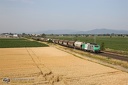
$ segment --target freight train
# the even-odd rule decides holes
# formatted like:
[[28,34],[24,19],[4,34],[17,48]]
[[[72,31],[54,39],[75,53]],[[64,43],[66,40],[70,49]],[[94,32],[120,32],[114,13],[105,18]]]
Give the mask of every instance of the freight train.
[[57,44],[68,47],[76,49],[81,49],[79,50],[87,51],[97,53],[101,52],[100,51],[100,45],[93,43],[86,43],[78,41],[62,40],[58,39],[41,38],[33,38],[34,40],[43,41],[49,42],[50,41],[53,43]]

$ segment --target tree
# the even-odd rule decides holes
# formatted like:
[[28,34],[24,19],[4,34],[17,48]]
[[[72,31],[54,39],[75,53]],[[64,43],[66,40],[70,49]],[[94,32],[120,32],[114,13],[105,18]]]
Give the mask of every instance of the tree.
[[46,36],[43,32],[43,34],[41,34],[41,37],[46,38]]
[[101,49],[102,51],[105,50],[105,45],[103,41],[101,44]]

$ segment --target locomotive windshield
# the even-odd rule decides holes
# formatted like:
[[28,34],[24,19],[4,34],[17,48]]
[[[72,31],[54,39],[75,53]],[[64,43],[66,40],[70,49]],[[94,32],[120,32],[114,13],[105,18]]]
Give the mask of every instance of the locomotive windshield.
[[95,47],[100,47],[97,45],[95,45]]

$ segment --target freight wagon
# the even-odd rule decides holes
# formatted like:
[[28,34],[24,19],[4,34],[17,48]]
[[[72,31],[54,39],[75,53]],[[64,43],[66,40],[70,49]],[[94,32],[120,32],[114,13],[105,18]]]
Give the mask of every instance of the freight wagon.
[[82,46],[83,42],[76,41],[74,44],[75,48],[82,49]]
[[63,40],[59,40],[58,42],[61,46],[63,44]]
[[70,47],[75,48],[75,44],[74,46],[75,41],[68,41],[67,43],[68,47]]
[[68,46],[68,40],[63,40],[63,44],[61,45],[65,46]]
[[55,38],[54,43],[58,44],[60,42],[58,41],[60,40],[56,39]]
[[76,41],[63,40],[55,39],[41,38],[34,38],[32,39],[43,41],[47,41],[51,40],[53,43],[65,46],[73,48],[80,49],[86,51],[98,53],[100,52],[100,45],[99,45],[92,43],[87,43]]

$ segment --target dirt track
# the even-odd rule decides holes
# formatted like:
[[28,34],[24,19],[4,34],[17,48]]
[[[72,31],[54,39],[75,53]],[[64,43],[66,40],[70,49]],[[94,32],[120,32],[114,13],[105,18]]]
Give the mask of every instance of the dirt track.
[[[122,72],[122,71],[110,68],[96,63],[81,59],[74,56],[65,52],[64,52],[52,47],[44,47],[42,48],[12,48],[0,49],[0,85],[128,85],[128,73]],[[10,80],[10,82],[6,83],[7,82],[3,81],[3,78],[9,78]]]

